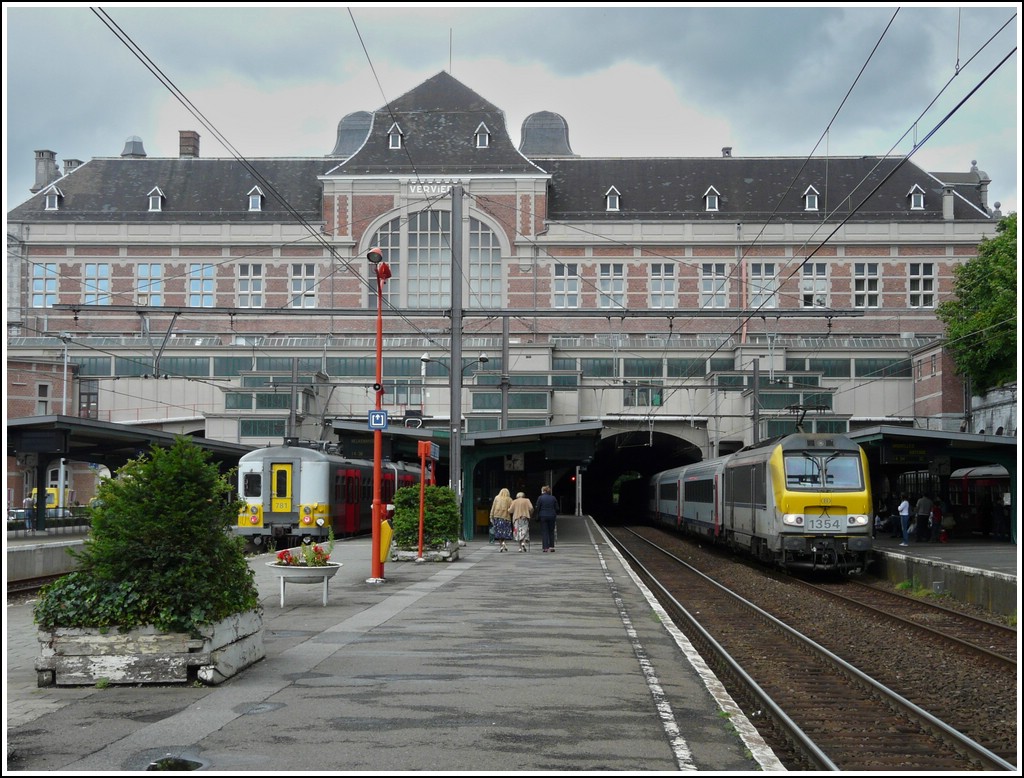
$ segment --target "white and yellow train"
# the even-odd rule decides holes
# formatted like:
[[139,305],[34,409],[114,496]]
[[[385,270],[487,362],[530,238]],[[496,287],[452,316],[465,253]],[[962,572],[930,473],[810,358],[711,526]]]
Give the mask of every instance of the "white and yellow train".
[[872,547],[872,499],[867,459],[859,445],[842,435],[796,433],[748,447],[733,454],[660,472],[651,477],[648,483],[649,518],[655,523],[699,535],[785,569],[809,569],[850,573],[863,570],[869,564]]

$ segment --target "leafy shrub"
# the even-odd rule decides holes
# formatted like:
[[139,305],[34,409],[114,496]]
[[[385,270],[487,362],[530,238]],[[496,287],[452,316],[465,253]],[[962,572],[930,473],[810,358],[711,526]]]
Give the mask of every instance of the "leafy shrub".
[[112,478],[101,482],[91,515],[93,528],[81,551],[70,552],[80,562],[77,570],[44,587],[34,610],[35,622],[45,629],[60,627],[118,628],[124,630],[151,624],[162,631],[196,633],[198,627],[259,606],[254,573],[244,556],[244,539],[230,534],[240,506],[228,477],[221,474],[209,453],[181,435],[170,448],[153,447],[151,453],[130,461]]
[[[460,518],[456,495],[451,488],[442,486],[426,486],[424,490],[424,501],[423,544],[424,548],[439,549],[445,547],[446,543],[457,542],[459,535]],[[393,542],[400,548],[418,548],[419,542],[420,486],[401,487],[394,495]]]

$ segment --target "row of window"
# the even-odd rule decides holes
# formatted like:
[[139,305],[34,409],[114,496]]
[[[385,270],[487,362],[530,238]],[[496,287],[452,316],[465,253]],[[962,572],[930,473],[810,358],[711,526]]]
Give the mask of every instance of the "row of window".
[[[60,205],[64,196],[62,192],[56,185],[52,185],[45,190],[44,197],[44,209],[48,211],[55,211],[60,210]],[[148,212],[162,212],[166,196],[159,186],[151,188],[147,195]],[[246,195],[249,212],[259,212],[263,210],[264,195],[260,187],[254,186]]]
[[[405,284],[394,278],[386,287],[386,297],[395,307],[434,308],[450,305],[450,262],[443,261],[441,245],[430,242],[407,253]],[[500,248],[478,241],[471,247],[470,308],[498,309],[503,306]],[[781,266],[773,262],[750,262],[747,266],[747,307],[761,309],[780,308],[779,290]],[[723,263],[701,263],[699,276],[700,308],[726,309],[732,300],[733,266]],[[801,268],[799,300],[801,308],[826,308],[833,305],[827,263],[805,262]],[[625,263],[599,263],[596,284],[598,308],[619,309],[627,307]],[[881,306],[881,264],[858,261],[853,264],[852,299],[853,308],[875,308]],[[265,306],[265,266],[260,263],[238,263],[236,281],[236,308],[261,308]],[[907,305],[911,308],[932,308],[935,304],[936,269],[933,262],[907,264]],[[675,263],[649,264],[648,307],[653,309],[677,307],[677,279]],[[582,282],[577,263],[559,263],[554,266],[552,307],[568,309],[580,307]],[[214,264],[192,263],[185,281],[187,307],[216,307]],[[290,268],[289,291],[291,308],[316,308],[317,269],[314,263],[293,263]],[[83,267],[83,304],[92,305],[112,304],[110,263],[86,263]],[[164,304],[163,268],[159,263],[136,264],[137,291],[133,304],[159,307]],[[31,305],[35,308],[51,307],[57,303],[58,278],[57,263],[40,263],[33,266]],[[387,255],[398,254],[388,246],[381,248]]]
[[[401,150],[404,146],[405,134],[397,122],[388,129],[388,146],[390,150]],[[485,149],[490,148],[491,142],[491,132],[482,121],[474,132],[474,143],[476,148],[481,149]]]
[[[152,376],[156,374],[195,378],[242,377],[242,386],[253,391],[276,384],[291,387],[293,370],[300,376],[298,383],[312,387],[315,375],[372,379],[377,374],[374,357],[253,357],[162,356],[156,365],[151,357],[73,356],[72,361],[79,366],[79,376],[83,378]],[[579,377],[625,379],[626,385],[653,386],[661,379],[693,379],[715,373],[722,388],[742,389],[752,386],[752,376],[737,371],[733,357],[552,357],[552,373],[513,373],[509,375],[511,385],[517,387],[532,386],[571,389],[579,385]],[[911,364],[908,358],[786,357],[784,374],[762,374],[758,385],[763,388],[815,388],[820,385],[816,373],[826,378],[911,378]],[[423,363],[419,357],[383,357],[382,372],[392,380],[404,379],[410,387],[423,386]],[[488,360],[488,371],[476,373],[476,385],[497,386],[500,382],[501,358]],[[431,378],[448,376],[447,369],[429,373]],[[431,364],[443,365],[443,359]]]
[[[925,191],[916,183],[906,195],[910,210],[923,210],[925,206]],[[804,211],[815,212],[819,211],[819,192],[815,187],[809,186],[803,193],[801,197]],[[607,212],[617,212],[622,210],[622,195],[616,187],[612,186],[605,192],[605,207]],[[705,192],[703,196],[704,208],[705,212],[716,212],[720,210],[721,195],[715,187],[711,186]]]

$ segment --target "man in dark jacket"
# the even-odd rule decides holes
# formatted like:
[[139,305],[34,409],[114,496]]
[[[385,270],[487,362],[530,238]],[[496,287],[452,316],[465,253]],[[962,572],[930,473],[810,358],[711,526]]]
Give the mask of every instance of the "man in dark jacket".
[[551,493],[550,486],[544,485],[541,494],[537,499],[535,507],[536,514],[541,523],[542,545],[543,552],[554,552],[555,530],[555,524],[557,516],[558,506],[557,500]]

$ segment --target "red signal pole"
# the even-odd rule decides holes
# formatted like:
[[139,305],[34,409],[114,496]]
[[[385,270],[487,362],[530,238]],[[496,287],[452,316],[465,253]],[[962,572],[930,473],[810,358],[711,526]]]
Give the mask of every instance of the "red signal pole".
[[[371,578],[369,582],[378,583],[384,581],[381,548],[381,528],[383,507],[381,497],[382,465],[382,429],[378,428],[374,430],[374,456],[372,518],[372,543]],[[390,266],[384,261],[382,249],[374,247],[367,254],[367,259],[374,265],[377,284],[376,360],[376,380],[374,386],[376,398],[375,410],[381,411],[384,392],[382,370],[382,349],[383,335],[382,312],[383,283],[391,276]]]

